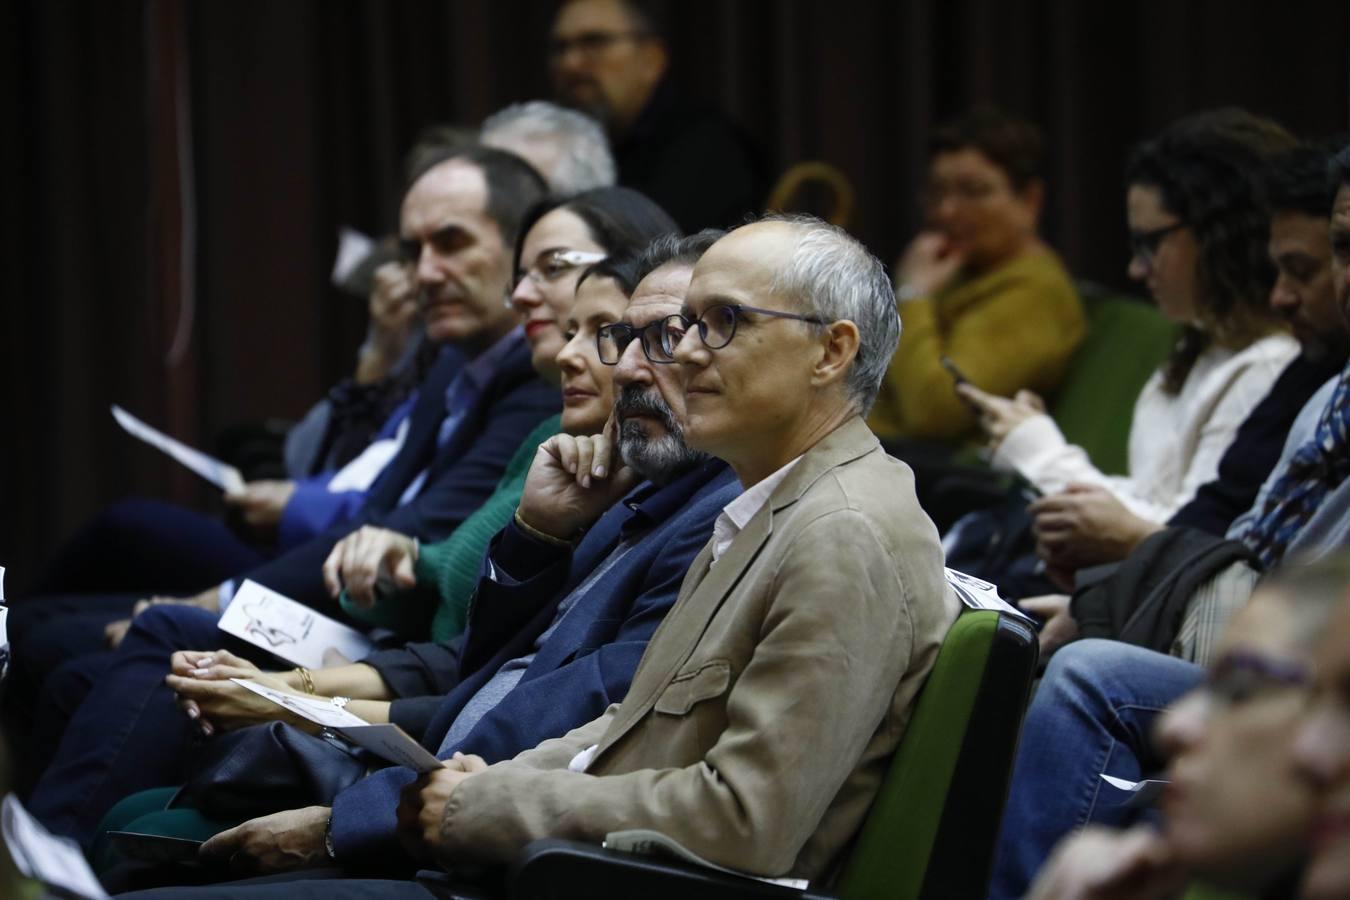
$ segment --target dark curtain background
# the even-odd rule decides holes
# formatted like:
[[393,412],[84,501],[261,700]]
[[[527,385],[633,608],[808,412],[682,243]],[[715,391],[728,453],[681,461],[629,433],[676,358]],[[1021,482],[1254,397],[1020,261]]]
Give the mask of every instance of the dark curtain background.
[[[553,4],[526,0],[99,0],[18,0],[0,6],[0,91],[4,128],[3,299],[0,565],[10,567],[10,593],[17,592],[59,540],[107,502],[136,493],[213,507],[212,490],[116,429],[107,409],[114,402],[204,449],[232,422],[297,416],[348,368],[364,330],[364,306],[327,286],[340,224],[379,234],[394,224],[401,155],[422,127],[437,122],[473,123],[507,102],[545,95],[543,48]],[[908,0],[901,2],[687,0],[671,5],[674,78],[683,90],[720,104],[761,142],[774,172],[800,159],[825,159],[845,171],[859,191],[854,229],[883,259],[893,260],[916,224],[914,193],[929,125],[976,102],[993,102],[1037,120],[1048,133],[1051,178],[1045,232],[1080,277],[1121,286],[1125,259],[1120,174],[1128,145],[1188,111],[1220,104],[1243,104],[1309,136],[1344,131],[1350,123],[1350,5],[1338,0],[1155,0],[1111,3],[1076,0]]]

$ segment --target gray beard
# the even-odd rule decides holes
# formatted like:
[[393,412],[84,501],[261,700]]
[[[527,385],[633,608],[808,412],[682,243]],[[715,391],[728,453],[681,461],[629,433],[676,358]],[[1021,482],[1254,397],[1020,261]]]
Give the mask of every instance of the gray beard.
[[645,413],[660,419],[666,433],[656,438],[647,436],[641,423],[633,421],[622,421],[619,432],[619,449],[624,462],[645,478],[657,484],[666,484],[708,458],[706,454],[688,447],[684,440],[682,427],[653,388],[650,392],[633,384],[623,390],[615,408],[621,419],[625,413]]

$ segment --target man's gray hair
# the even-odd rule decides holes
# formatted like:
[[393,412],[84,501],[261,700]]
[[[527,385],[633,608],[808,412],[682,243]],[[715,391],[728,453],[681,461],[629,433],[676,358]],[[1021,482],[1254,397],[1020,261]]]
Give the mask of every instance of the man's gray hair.
[[515,140],[550,140],[558,145],[558,163],[553,173],[543,173],[554,195],[565,196],[596,188],[612,186],[616,183],[617,170],[604,130],[594,119],[584,114],[547,101],[538,100],[509,105],[485,119],[481,127],[481,142],[490,146],[508,145]]
[[860,338],[858,353],[847,376],[846,388],[860,415],[868,415],[899,342],[900,325],[895,294],[884,265],[857,240],[842,229],[812,216],[797,214],[771,214],[756,221],[780,222],[793,226],[799,234],[787,266],[774,273],[771,291],[797,299],[803,311],[829,322],[848,319],[858,327]]

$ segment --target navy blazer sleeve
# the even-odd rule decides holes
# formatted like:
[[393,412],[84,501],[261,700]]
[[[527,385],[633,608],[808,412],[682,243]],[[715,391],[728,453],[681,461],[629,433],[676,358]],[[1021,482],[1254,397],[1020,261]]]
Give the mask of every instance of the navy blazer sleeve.
[[466,632],[442,643],[410,643],[401,647],[374,652],[362,661],[375,668],[396,698],[390,708],[390,719],[412,735],[423,735],[442,696],[454,689],[462,679],[491,659],[557,593],[567,575],[571,552],[528,538],[509,523],[489,544],[488,556],[518,572],[530,572],[528,580],[518,581],[504,574],[501,582],[494,581],[486,575],[487,563],[475,593]]
[[493,400],[491,413],[478,436],[454,464],[438,468],[433,462],[425,487],[413,501],[385,512],[367,506],[353,519],[329,529],[291,551],[243,575],[293,599],[340,617],[340,606],[329,597],[323,585],[321,567],[335,543],[363,525],[373,524],[432,542],[444,538],[488,498],[523,440],[543,419],[556,412],[560,401],[557,389],[533,377]]
[[[621,622],[600,619],[593,623],[580,651],[562,666],[537,678],[522,681],[476,725],[456,751],[478,754],[490,763],[502,761],[599,717],[610,704],[622,700],[653,632],[674,603],[687,570],[709,535],[713,517],[697,524],[686,521],[679,523],[651,564],[638,594]],[[379,771],[338,795],[333,804],[332,833],[339,860],[359,862],[388,859],[388,853],[399,853],[395,816],[401,788],[416,777],[411,770],[396,767]]]

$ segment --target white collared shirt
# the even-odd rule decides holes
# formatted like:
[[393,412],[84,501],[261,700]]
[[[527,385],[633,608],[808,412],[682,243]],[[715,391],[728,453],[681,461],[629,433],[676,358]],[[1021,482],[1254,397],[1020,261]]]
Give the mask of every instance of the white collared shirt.
[[745,491],[726,506],[715,522],[713,531],[712,564],[716,563],[727,550],[737,535],[761,508],[802,457],[798,456],[769,476]]

